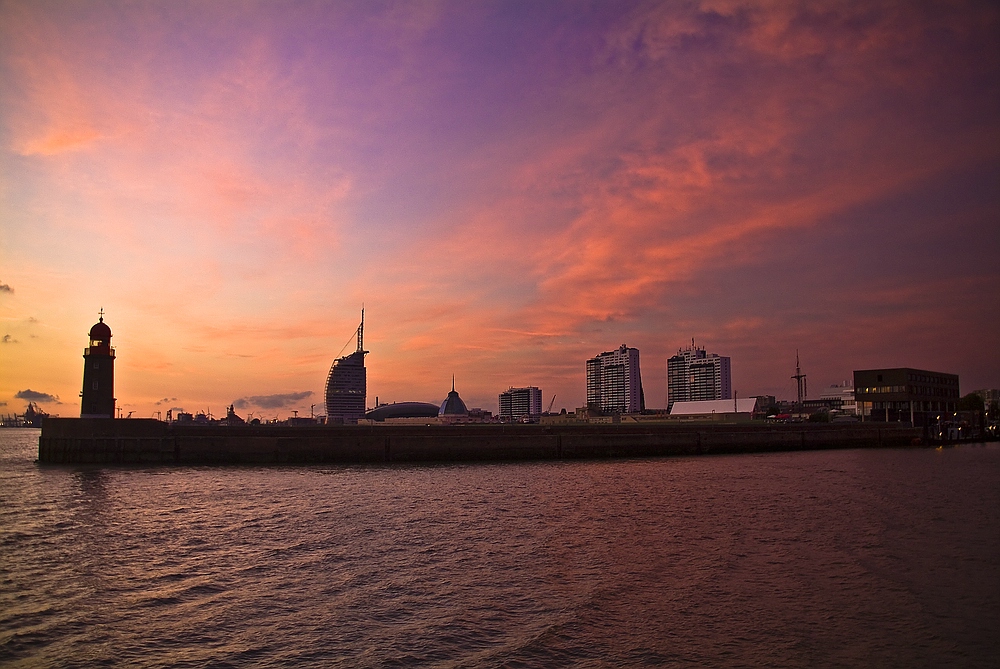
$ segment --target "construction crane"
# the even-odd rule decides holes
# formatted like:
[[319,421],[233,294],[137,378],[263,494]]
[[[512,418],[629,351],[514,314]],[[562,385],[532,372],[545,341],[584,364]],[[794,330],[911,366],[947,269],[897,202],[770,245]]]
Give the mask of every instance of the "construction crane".
[[556,395],[554,394],[546,411],[546,413],[551,413],[552,408],[555,400],[556,399]]

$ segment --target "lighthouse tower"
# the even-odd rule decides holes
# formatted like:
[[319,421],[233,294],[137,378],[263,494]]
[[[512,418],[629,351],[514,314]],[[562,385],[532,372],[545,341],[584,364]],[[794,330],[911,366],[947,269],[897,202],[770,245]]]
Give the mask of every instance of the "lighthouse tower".
[[84,368],[81,410],[81,418],[114,418],[115,412],[114,381],[114,371],[115,351],[110,343],[112,334],[109,326],[103,322],[103,308],[100,313],[99,322],[92,327],[89,334],[90,344],[84,351],[83,356],[85,361]]

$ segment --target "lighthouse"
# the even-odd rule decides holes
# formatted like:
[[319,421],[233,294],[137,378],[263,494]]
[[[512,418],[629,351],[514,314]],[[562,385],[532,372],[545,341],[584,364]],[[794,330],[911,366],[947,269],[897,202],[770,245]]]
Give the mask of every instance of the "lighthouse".
[[92,327],[89,334],[90,342],[83,354],[84,360],[84,368],[81,410],[81,418],[114,418],[115,412],[114,381],[114,371],[115,351],[111,344],[111,329],[103,320],[103,308],[100,312],[99,322]]

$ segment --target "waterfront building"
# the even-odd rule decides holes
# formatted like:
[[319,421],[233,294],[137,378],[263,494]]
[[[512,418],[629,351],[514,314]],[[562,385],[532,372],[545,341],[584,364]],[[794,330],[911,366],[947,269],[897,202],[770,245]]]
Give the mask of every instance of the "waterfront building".
[[748,398],[713,400],[679,401],[674,402],[669,410],[669,417],[692,420],[710,420],[728,422],[750,421],[759,410],[757,397]]
[[982,389],[973,391],[971,392],[981,398],[987,411],[989,411],[991,406],[995,404],[1000,404],[1000,389],[992,388],[994,389]]
[[821,393],[819,398],[829,408],[845,414],[856,415],[856,409],[855,390],[853,384],[847,380],[842,384],[833,384]]
[[644,410],[644,401],[641,380],[638,349],[628,347],[623,343],[617,350],[599,354],[586,362],[587,404],[589,408],[608,413],[636,413]]
[[464,402],[455,388],[455,380],[453,375],[452,388],[439,408],[438,415],[439,422],[446,424],[453,423],[460,423],[469,422],[469,410]]
[[341,424],[354,424],[366,414],[366,371],[364,363],[365,355],[369,352],[364,350],[363,345],[364,311],[362,310],[361,323],[357,330],[357,349],[351,354],[338,358],[333,362],[327,379],[325,399],[328,423]]
[[732,399],[731,361],[729,357],[716,354],[707,354],[705,347],[696,347],[693,339],[691,346],[679,349],[677,354],[667,360],[667,393],[668,409],[676,402],[719,400]]
[[757,405],[760,411],[766,411],[770,408],[776,407],[778,403],[776,397],[772,395],[761,395],[757,396],[756,395]]
[[437,418],[439,411],[439,406],[431,403],[410,401],[380,405],[365,414],[365,419],[376,422],[397,421],[401,419],[420,419]]
[[936,423],[948,413],[956,412],[959,395],[959,375],[908,368],[890,368],[854,371],[854,386],[857,411],[862,420],[880,422],[907,422],[915,426],[928,426]]
[[92,327],[89,334],[90,343],[83,353],[84,361],[83,388],[81,394],[81,418],[114,418],[116,399],[114,395],[114,373],[115,351],[111,344],[111,329],[103,320],[103,308],[99,317],[99,322]]
[[499,394],[499,417],[501,421],[508,422],[537,419],[542,414],[542,394],[540,389],[533,386],[519,388],[511,388]]

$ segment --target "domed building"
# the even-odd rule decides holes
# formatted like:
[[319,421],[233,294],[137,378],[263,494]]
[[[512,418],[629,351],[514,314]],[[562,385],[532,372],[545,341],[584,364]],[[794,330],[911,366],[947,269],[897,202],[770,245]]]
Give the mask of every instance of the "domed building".
[[464,422],[469,417],[469,411],[465,403],[455,389],[455,380],[453,376],[452,389],[446,398],[442,403],[438,413],[439,420],[442,422]]
[[435,404],[424,402],[406,401],[396,403],[380,405],[365,414],[365,419],[377,422],[402,422],[406,421],[417,422],[421,419],[433,419],[437,417],[439,412],[439,407]]

